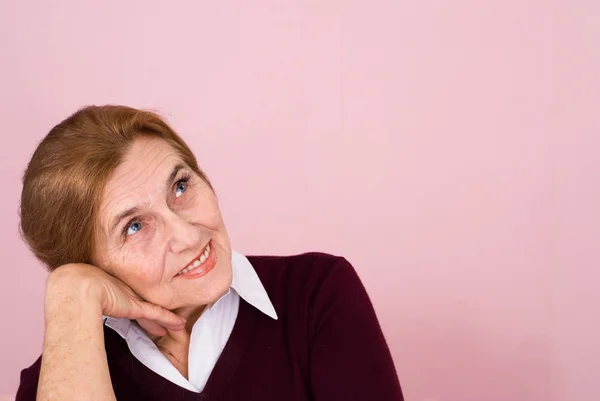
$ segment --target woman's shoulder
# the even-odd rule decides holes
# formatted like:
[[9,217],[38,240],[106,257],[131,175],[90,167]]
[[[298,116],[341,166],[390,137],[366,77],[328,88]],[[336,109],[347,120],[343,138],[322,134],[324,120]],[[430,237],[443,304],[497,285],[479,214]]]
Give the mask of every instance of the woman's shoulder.
[[344,257],[317,251],[310,252],[288,255],[250,255],[246,257],[253,263],[267,264],[271,266],[279,267],[304,266],[304,267],[317,264],[322,265],[333,264],[340,260],[345,260]]
[[341,269],[353,269],[351,264],[344,257],[322,252],[308,252],[304,253],[284,256],[272,255],[268,255],[246,256],[262,280],[271,280],[297,278],[303,277],[306,278],[321,279]]
[[16,399],[18,401],[25,401],[32,400],[32,401],[36,399],[37,389],[39,379],[41,364],[41,356],[39,356],[37,360],[30,366],[22,370],[20,376],[20,384],[17,392]]
[[354,268],[346,258],[323,252],[309,252],[300,254],[285,256],[247,256],[271,298],[285,298],[294,297],[298,302],[302,299],[310,300],[316,292],[343,293],[351,293],[353,289],[362,285]]

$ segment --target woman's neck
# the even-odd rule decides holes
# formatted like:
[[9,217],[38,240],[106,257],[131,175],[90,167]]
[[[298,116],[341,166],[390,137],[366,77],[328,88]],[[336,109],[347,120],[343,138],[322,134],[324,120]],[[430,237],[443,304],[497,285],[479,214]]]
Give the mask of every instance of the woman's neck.
[[190,338],[190,333],[186,330],[182,330],[180,331],[168,331],[166,335],[158,338],[154,341],[157,347],[180,373],[188,380],[188,361]]
[[180,373],[188,380],[188,357],[191,334],[194,324],[200,317],[207,306],[203,305],[198,307],[182,308],[171,311],[187,320],[186,321],[185,329],[177,331],[167,330],[165,335],[161,336],[152,335],[146,331],[150,339],[155,343],[157,347]]
[[189,307],[176,309],[172,311],[172,312],[186,320],[185,330],[190,334],[195,323],[200,317],[206,308],[206,305],[202,305],[197,307]]

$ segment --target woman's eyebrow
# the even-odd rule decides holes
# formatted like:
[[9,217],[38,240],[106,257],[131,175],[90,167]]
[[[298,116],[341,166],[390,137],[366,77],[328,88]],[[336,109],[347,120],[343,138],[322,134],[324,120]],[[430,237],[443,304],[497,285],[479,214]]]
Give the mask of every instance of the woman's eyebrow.
[[[126,210],[119,214],[113,219],[113,223],[111,225],[110,232],[113,233],[116,229],[122,220],[139,212],[139,207],[136,206]],[[165,186],[165,193],[167,193],[172,185],[177,175],[181,170],[185,168],[185,165],[180,163],[180,164],[175,165],[166,181]]]
[[138,207],[135,207],[128,209],[125,211],[116,216],[113,220],[110,231],[112,233],[115,231],[119,224],[122,220],[139,212],[139,208]]
[[176,165],[175,165],[170,175],[165,184],[165,192],[167,193],[180,170],[184,169],[186,167],[182,164],[180,163]]

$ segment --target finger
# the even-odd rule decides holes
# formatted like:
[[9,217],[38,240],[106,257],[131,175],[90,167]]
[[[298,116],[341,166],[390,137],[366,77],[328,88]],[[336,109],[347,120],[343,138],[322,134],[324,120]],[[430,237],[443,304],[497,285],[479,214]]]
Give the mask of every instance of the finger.
[[157,305],[141,301],[137,303],[141,310],[141,315],[139,318],[151,320],[168,329],[177,330],[182,330],[185,326],[186,321],[179,316]]
[[156,322],[152,320],[145,319],[137,319],[138,324],[146,331],[151,335],[158,337],[162,337],[167,334],[167,330],[162,326]]

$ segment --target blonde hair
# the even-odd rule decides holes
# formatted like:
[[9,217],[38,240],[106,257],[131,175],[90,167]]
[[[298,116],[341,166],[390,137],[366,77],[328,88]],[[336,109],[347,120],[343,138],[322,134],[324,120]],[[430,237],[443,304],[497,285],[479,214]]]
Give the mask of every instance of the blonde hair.
[[136,137],[144,135],[161,138],[171,145],[189,167],[212,187],[209,181],[198,165],[196,158],[181,137],[157,114],[124,106],[107,105],[84,107],[54,127],[38,145],[24,173],[20,210],[20,228],[22,236],[36,257],[51,270],[68,263],[91,263],[97,212],[104,187],[111,174],[120,163]]

